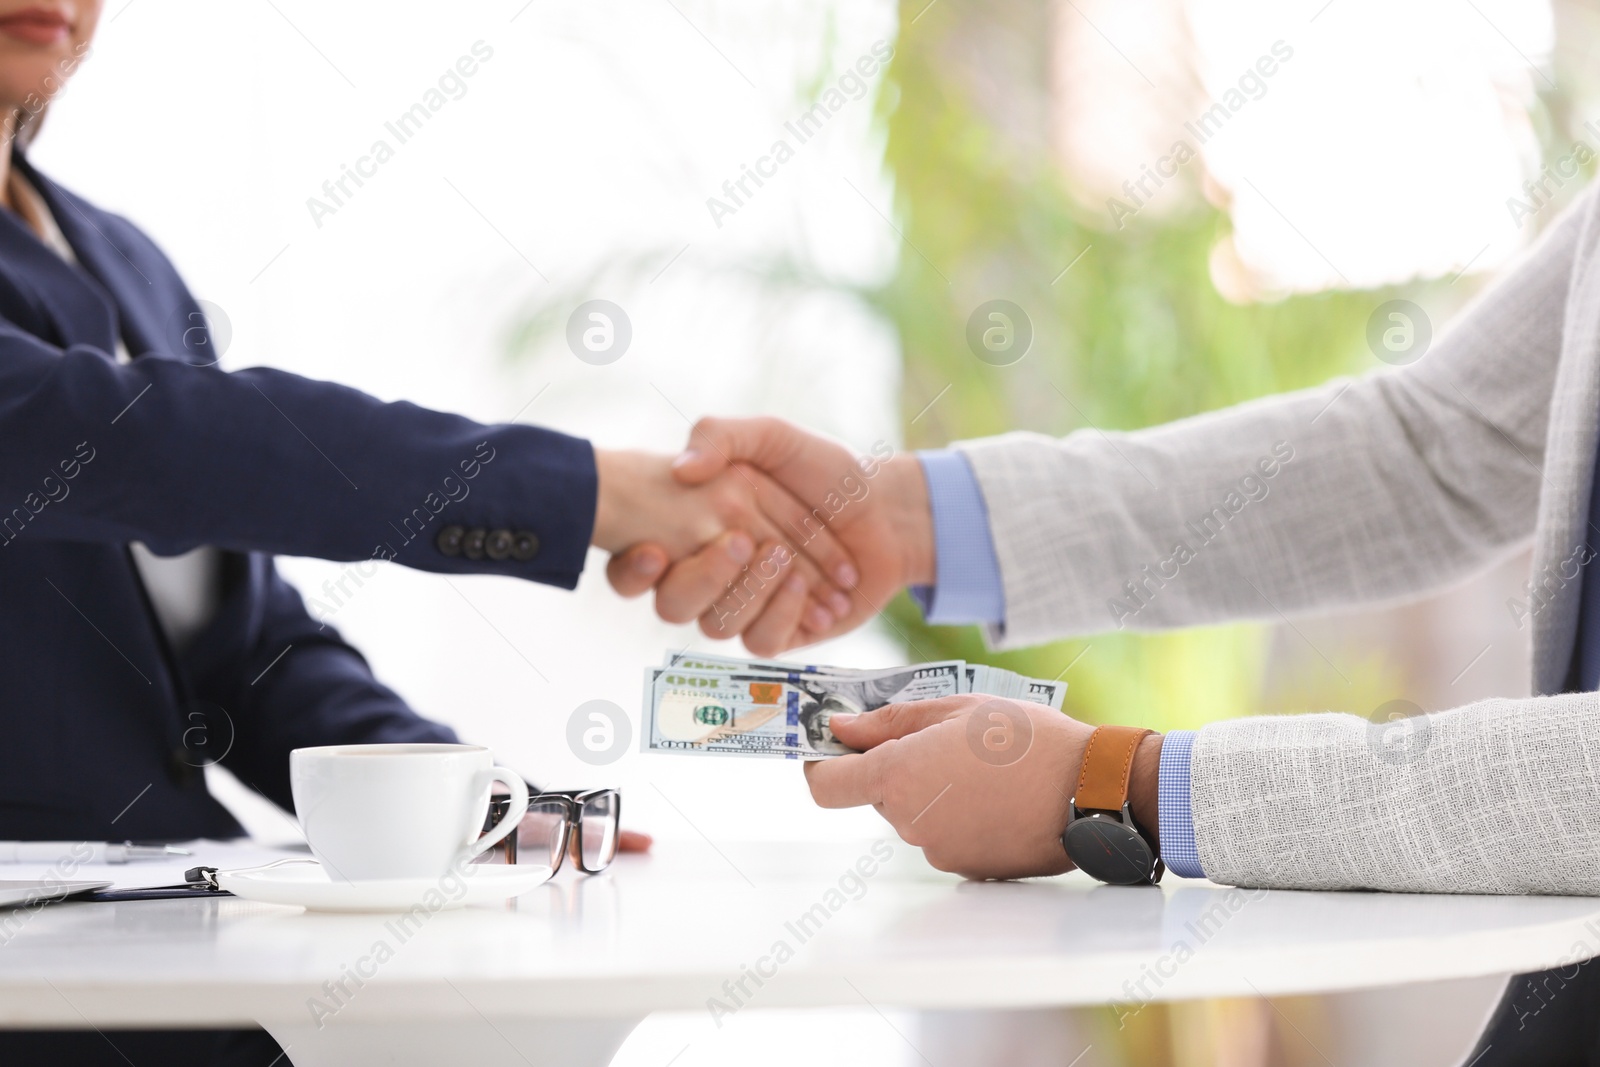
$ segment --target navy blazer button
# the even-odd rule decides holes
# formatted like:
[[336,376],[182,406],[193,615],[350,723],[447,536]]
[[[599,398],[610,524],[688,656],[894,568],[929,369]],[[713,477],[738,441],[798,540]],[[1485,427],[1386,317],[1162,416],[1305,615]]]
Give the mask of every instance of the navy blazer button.
[[514,536],[511,554],[512,558],[520,562],[526,562],[534,558],[538,553],[540,546],[540,541],[536,534],[529,531],[517,531]]
[[476,561],[484,558],[485,552],[486,531],[480,527],[475,527],[466,533],[462,543],[462,553],[467,559]]
[[439,533],[436,539],[436,546],[443,555],[450,557],[455,557],[461,554],[463,541],[466,531],[464,527],[459,525],[450,525],[443,528]]
[[501,561],[510,557],[513,547],[513,538],[511,532],[506,529],[495,529],[488,533],[485,543],[485,553],[490,560]]

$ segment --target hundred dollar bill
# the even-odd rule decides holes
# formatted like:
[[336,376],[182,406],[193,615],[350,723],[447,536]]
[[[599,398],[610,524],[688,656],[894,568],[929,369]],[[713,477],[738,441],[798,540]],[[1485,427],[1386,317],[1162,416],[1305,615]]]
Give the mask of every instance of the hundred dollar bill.
[[801,664],[778,661],[749,660],[712,654],[676,652],[667,654],[663,666],[685,669],[748,671],[752,670],[769,671],[787,674],[793,672],[823,674],[843,674],[864,673],[850,668],[842,668],[825,665]]
[[[954,661],[946,661],[960,664],[963,670],[963,693],[982,693],[1043,704],[1061,710],[1067,685],[1062,681],[1030,678],[1004,668]],[[748,660],[714,654],[677,652],[666,654],[664,666],[695,669],[747,671],[752,670],[848,677],[878,673],[874,671],[815,664],[800,664],[781,661]]]
[[640,732],[643,751],[757,755],[787,758],[822,758],[853,752],[833,735],[827,722],[835,712],[869,712],[889,703],[953,696],[963,691],[965,665],[960,661],[944,661],[878,671],[860,671],[844,677],[799,670],[735,670],[677,665],[649,669],[646,676],[646,727]]
[[1020,686],[1020,694],[1017,699],[1029,702],[1042,704],[1058,710],[1062,709],[1066,687],[1065,683],[1058,680],[1043,680],[1021,676],[1017,676]]
[[1004,668],[981,665],[967,665],[968,692],[983,693],[1011,699],[1042,704],[1061,711],[1067,684],[1058,680],[1044,680],[1024,676]]
[[[1024,676],[1004,668],[954,661],[945,661],[960,664],[964,683],[961,693],[976,692],[1042,704],[1061,710],[1067,685],[1057,680],[1047,681]],[[691,669],[747,671],[751,670],[847,677],[860,676],[876,672],[834,666],[740,659],[712,654],[679,652],[666,655],[665,666]]]

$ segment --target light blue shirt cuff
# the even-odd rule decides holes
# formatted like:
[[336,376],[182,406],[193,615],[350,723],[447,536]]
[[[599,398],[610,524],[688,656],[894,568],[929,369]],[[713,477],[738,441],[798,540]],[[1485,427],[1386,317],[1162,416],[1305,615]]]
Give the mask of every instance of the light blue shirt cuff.
[[1167,869],[1181,877],[1203,878],[1207,876],[1201,866],[1195,839],[1191,805],[1191,754],[1196,731],[1172,731],[1164,735],[1158,773],[1158,801],[1160,850]]
[[1004,591],[989,524],[988,510],[967,458],[955,450],[921,451],[918,455],[928,487],[936,550],[936,585],[910,589],[929,623],[944,625],[971,624],[1002,624],[1005,616]]

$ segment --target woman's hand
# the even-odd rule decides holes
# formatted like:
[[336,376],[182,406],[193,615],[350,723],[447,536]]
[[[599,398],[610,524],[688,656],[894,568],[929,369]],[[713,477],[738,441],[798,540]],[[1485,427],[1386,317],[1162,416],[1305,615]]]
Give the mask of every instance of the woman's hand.
[[618,851],[622,853],[643,853],[648,852],[653,844],[653,837],[649,834],[637,831],[622,829],[619,834]]

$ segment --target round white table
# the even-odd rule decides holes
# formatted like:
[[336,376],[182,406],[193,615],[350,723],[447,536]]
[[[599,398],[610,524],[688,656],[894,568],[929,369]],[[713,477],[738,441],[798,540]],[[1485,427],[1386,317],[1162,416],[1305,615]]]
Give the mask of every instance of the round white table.
[[231,899],[59,904],[0,918],[0,1025],[36,1027],[213,1027],[260,1023],[275,1035],[298,1067],[359,1063],[603,1064],[646,1013],[689,1008],[716,1017],[748,1007],[1009,1008],[1107,1004],[1133,1009],[1153,1001],[1352,990],[1544,969],[1600,952],[1600,899],[1246,891],[1172,878],[1159,888],[1102,888],[1077,875],[1025,883],[969,883],[933,870],[903,842],[659,846],[652,857],[621,857],[608,874],[588,878],[565,870],[556,880],[504,906],[396,916],[318,914]]

